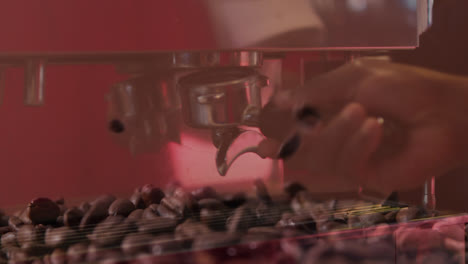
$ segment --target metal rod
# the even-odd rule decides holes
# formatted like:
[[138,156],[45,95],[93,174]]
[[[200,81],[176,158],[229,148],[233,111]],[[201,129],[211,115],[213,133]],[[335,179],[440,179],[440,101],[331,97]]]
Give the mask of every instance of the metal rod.
[[26,62],[24,77],[25,76],[24,102],[25,105],[30,106],[39,106],[43,105],[44,101],[44,89],[45,67],[46,63],[44,59],[38,59]]
[[436,209],[436,203],[435,184],[435,177],[433,177],[429,180],[428,180],[424,183],[424,187],[423,204],[424,208],[430,211],[432,211]]
[[4,67],[0,65],[0,105],[4,104],[3,103],[4,98],[5,82],[5,75],[6,77],[5,71],[5,67]]

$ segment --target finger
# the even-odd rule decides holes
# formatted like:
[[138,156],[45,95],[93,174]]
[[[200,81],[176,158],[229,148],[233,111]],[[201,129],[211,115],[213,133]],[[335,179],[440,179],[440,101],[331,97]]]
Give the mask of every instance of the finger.
[[[298,132],[301,139],[301,144],[292,158],[288,160],[288,166],[295,169],[306,169],[312,171],[323,171],[329,173],[334,173],[336,161],[343,145],[349,138],[362,124],[365,118],[365,110],[359,104],[351,103],[342,110],[340,114],[333,119],[329,124],[323,124],[321,121],[316,127],[309,129],[300,126]],[[283,144],[283,147],[291,147],[287,144]]]
[[277,158],[278,154],[280,151],[281,143],[278,141],[274,139],[264,139],[258,146],[257,154],[261,157],[264,158],[273,158],[273,159]]
[[322,152],[326,155],[330,155],[331,158],[336,160],[338,154],[341,150],[343,146],[355,132],[362,124],[364,122],[366,114],[364,108],[360,105],[355,103],[351,103],[344,108],[338,116],[334,119],[321,131],[320,142],[319,146]]
[[350,177],[350,181],[362,183],[368,180],[363,176],[367,174],[366,165],[369,161],[371,156],[377,149],[380,144],[382,136],[382,127],[376,118],[370,117],[365,120],[361,126],[344,146],[341,155],[339,165],[339,172],[348,177]]

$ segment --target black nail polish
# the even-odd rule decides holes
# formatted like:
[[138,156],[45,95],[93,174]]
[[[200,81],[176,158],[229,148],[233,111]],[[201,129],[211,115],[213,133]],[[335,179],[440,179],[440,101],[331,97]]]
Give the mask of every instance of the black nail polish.
[[299,134],[296,134],[285,143],[283,145],[280,150],[278,157],[280,159],[286,160],[287,159],[290,157],[298,150],[301,143],[301,139]]
[[112,132],[117,133],[122,133],[125,129],[125,127],[123,123],[119,120],[112,120],[109,124],[109,128]]
[[306,106],[297,111],[296,115],[296,119],[300,121],[303,124],[309,127],[314,127],[318,122],[320,118],[320,115],[317,109],[309,106]]

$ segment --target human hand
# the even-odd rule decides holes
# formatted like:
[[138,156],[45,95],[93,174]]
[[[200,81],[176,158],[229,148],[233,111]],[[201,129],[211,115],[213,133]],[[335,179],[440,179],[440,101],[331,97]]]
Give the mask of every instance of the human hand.
[[[298,133],[301,143],[294,155],[285,162],[286,166],[301,172],[292,175],[302,181],[311,183],[319,191],[342,191],[357,190],[358,186],[387,193],[392,191],[416,187],[432,176],[440,176],[465,165],[468,157],[464,132],[468,125],[465,115],[468,99],[468,81],[463,78],[379,59],[359,59],[336,70],[314,79],[301,88],[287,95],[281,94],[274,98],[273,102],[277,107],[296,112],[306,109],[317,110],[320,117],[317,123],[303,122],[299,121],[294,129]],[[273,139],[268,139],[259,145],[261,155],[274,157],[280,152],[279,148],[281,143]],[[272,120],[276,127],[270,124],[270,128],[280,130],[285,126],[277,120]],[[380,123],[378,117],[383,117],[384,123]]]

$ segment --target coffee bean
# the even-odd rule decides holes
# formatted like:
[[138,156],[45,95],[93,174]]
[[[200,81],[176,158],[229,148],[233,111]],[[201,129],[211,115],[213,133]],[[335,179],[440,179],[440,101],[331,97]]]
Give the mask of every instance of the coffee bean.
[[[166,254],[171,253],[177,252],[188,248],[191,247],[191,239],[175,239],[171,236],[158,236],[151,241],[151,253],[154,255],[158,256]],[[170,263],[172,262],[167,262]]]
[[[28,206],[26,211],[27,217],[31,220],[33,224],[51,224],[55,223],[57,218],[60,214],[60,209],[58,205],[50,199],[46,198],[38,198],[31,201]],[[24,223],[24,218],[23,221]]]
[[14,247],[18,247],[17,239],[16,235],[17,234],[13,232],[9,232],[7,233],[2,235],[1,238],[1,244],[3,248]]
[[8,252],[9,263],[13,263],[17,264],[28,263],[29,259],[29,258],[28,254],[24,251],[18,248],[13,250],[12,250]]
[[105,253],[107,249],[103,247],[99,246],[95,244],[90,244],[87,249],[87,254],[86,258],[87,262],[95,263],[100,261],[105,257]]
[[142,186],[141,193],[141,197],[147,207],[151,204],[159,204],[161,201],[165,196],[164,192],[161,189],[157,188],[150,184],[149,184]]
[[0,215],[0,227],[6,226],[8,225],[9,217],[10,216],[4,215]]
[[392,223],[396,222],[396,217],[398,213],[398,212],[396,209],[395,211],[391,211],[385,214],[385,216],[384,216],[387,222],[388,223]]
[[268,204],[262,203],[260,203],[257,207],[256,209],[257,225],[265,226],[268,225],[275,225],[281,218],[281,213],[280,209],[274,206]]
[[265,236],[269,238],[270,239],[279,238],[282,236],[282,232],[278,228],[272,227],[253,227],[248,229],[248,234],[257,234]]
[[42,256],[51,252],[51,249],[47,246],[43,244],[31,243],[24,243],[21,247],[22,250],[29,256],[37,257],[38,256]]
[[112,195],[108,194],[104,195],[102,195],[100,196],[90,203],[91,206],[99,204],[105,208],[107,210],[112,203],[116,200],[116,197]]
[[306,191],[306,190],[305,186],[297,182],[289,182],[284,185],[284,192],[289,195],[288,196],[291,200],[298,192],[302,191]]
[[240,206],[244,204],[247,200],[245,193],[241,192],[237,192],[239,193],[229,194],[225,194],[223,197],[223,201],[225,205],[231,208],[235,208]]
[[215,210],[221,210],[225,209],[225,206],[220,200],[211,198],[206,198],[208,199],[202,199],[198,201],[198,207],[201,209],[205,208]]
[[191,213],[191,212],[187,204],[184,200],[174,197],[166,197],[161,200],[161,201],[160,205],[159,205],[157,210],[159,215],[164,217],[176,219],[181,219],[185,217],[188,217]]
[[61,227],[57,228],[49,228],[45,233],[45,244],[48,246],[56,248],[60,247],[63,248],[73,243],[79,242],[82,238],[79,235],[76,230],[69,227]]
[[108,250],[104,252],[104,256],[100,263],[105,264],[126,264],[129,262],[125,260],[124,257],[123,253],[118,250]]
[[150,251],[151,243],[151,242],[154,238],[155,237],[148,234],[140,234],[136,233],[138,234],[130,234],[126,236],[122,242],[121,247],[123,252],[128,255],[135,255],[139,253],[143,253],[148,252]]
[[362,227],[368,227],[376,225],[381,223],[385,223],[387,221],[382,213],[366,213],[368,214],[363,214],[359,216],[359,219],[361,222]]
[[420,208],[414,207],[408,207],[400,209],[396,216],[396,221],[399,223],[403,223],[408,222],[421,216],[422,215],[422,211]]
[[319,204],[311,195],[311,194],[305,191],[299,191],[294,197],[291,201],[291,209],[297,214],[310,213],[311,210]]
[[215,189],[211,187],[207,186],[208,187],[203,187],[196,189],[191,192],[192,196],[197,200],[208,199],[216,199],[219,197]]
[[177,226],[175,230],[175,235],[177,239],[194,238],[195,238],[201,235],[206,234],[211,232],[209,228],[206,225],[196,221],[192,219],[188,219],[183,223]]
[[137,209],[133,211],[128,215],[127,220],[138,220],[142,218],[144,210],[142,209]]
[[308,233],[316,233],[317,229],[315,220],[311,217],[308,215],[297,215],[289,213],[285,213],[284,215],[283,213],[281,220],[275,225],[278,227],[284,228],[288,228],[292,227],[304,231]]
[[159,205],[155,204],[153,204],[149,206],[143,211],[142,218],[145,219],[149,219],[158,218],[159,216],[157,209]]
[[147,206],[145,206],[145,202],[143,201],[142,196],[140,192],[134,192],[130,198],[130,200],[137,209],[143,209]]
[[81,230],[85,230],[92,231],[92,227],[96,224],[105,219],[108,215],[108,206],[106,206],[106,203],[96,203],[91,206],[91,207],[84,215],[80,222],[80,228]]
[[177,220],[169,218],[157,217],[150,219],[141,219],[137,224],[139,233],[147,233],[156,234],[169,232],[173,232],[177,225]]
[[20,226],[22,226],[24,224],[22,220],[18,217],[14,216],[10,216],[12,217],[9,217],[8,225],[14,230],[18,230]]
[[64,250],[59,248],[56,248],[52,253],[50,256],[51,264],[66,264],[67,260],[66,258],[66,254]]
[[30,225],[23,225],[18,229],[17,234],[17,240],[19,244],[19,245],[30,244],[41,244],[45,241],[44,240],[45,227],[44,227],[40,225],[36,226]]
[[258,199],[262,202],[266,204],[272,204],[272,199],[270,195],[266,186],[262,180],[258,179],[253,183],[255,183],[256,193]]
[[124,217],[118,216],[110,216],[97,225],[92,234],[87,237],[95,244],[99,246],[106,247],[110,246],[117,245],[122,241],[126,234],[136,231],[136,227],[134,223],[130,222],[124,221]]
[[200,220],[201,222],[209,227],[214,230],[220,231],[225,230],[227,218],[230,216],[226,210],[220,209],[202,208],[200,211]]
[[91,205],[87,202],[82,202],[79,206],[79,208],[83,213],[84,215],[91,207]]
[[63,216],[63,221],[64,225],[69,227],[78,226],[80,223],[84,215],[83,211],[76,207],[72,207],[65,212]]
[[60,215],[63,215],[64,213],[68,208],[67,206],[63,205],[58,205],[58,206],[60,210]]
[[227,219],[226,228],[229,234],[245,231],[250,228],[255,226],[257,223],[257,219],[256,214],[252,206],[248,205],[244,205],[242,206],[237,208],[231,216]]
[[193,248],[196,249],[205,249],[222,247],[238,243],[240,240],[240,236],[237,234],[230,234],[219,232],[211,232],[213,233],[206,234],[199,236],[194,240],[193,244]]
[[110,206],[108,210],[108,214],[111,215],[121,215],[127,217],[134,209],[135,211],[135,206],[130,200],[126,199],[116,199]]
[[6,233],[14,231],[14,229],[9,226],[3,226],[1,227],[0,228],[0,236]]
[[65,205],[65,199],[62,197],[58,198],[60,199],[55,200],[55,203],[58,205]]
[[77,243],[70,246],[67,251],[67,259],[69,263],[82,263],[86,261],[86,257],[87,253],[88,245],[87,243]]

